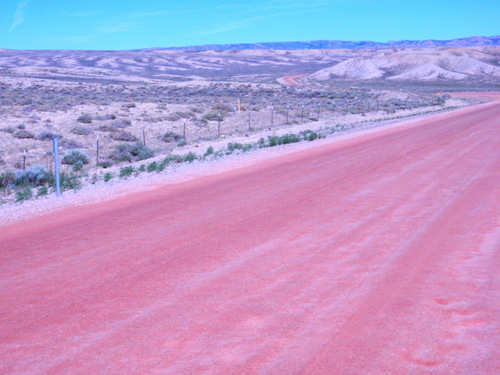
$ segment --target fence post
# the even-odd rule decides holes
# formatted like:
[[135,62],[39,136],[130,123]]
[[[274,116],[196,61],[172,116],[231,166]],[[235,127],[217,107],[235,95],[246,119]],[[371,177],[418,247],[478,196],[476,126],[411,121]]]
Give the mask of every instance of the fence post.
[[220,137],[220,129],[221,117],[220,112],[218,112],[218,137]]
[[55,169],[56,189],[56,193],[57,197],[60,197],[61,193],[60,189],[60,185],[59,164],[59,145],[58,138],[56,137],[54,138],[53,139],[53,147],[54,155]]
[[98,166],[99,162],[99,135],[97,135],[96,138],[96,166]]

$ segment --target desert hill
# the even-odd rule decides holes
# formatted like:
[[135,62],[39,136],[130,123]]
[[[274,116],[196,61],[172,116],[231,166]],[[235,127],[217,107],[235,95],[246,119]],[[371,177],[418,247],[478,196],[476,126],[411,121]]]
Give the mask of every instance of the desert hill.
[[431,48],[381,49],[354,49],[276,50],[175,51],[171,50],[110,51],[26,51],[0,50],[0,77],[23,78],[27,77],[84,82],[168,82],[215,81],[273,83],[282,76],[303,74],[302,83],[325,84],[329,82],[349,81],[353,80],[395,82],[405,81],[428,82],[440,81],[495,85],[500,84],[500,46],[452,48],[445,47]]
[[300,50],[323,49],[352,49],[356,50],[363,49],[411,48],[423,48],[446,47],[454,48],[488,46],[496,46],[500,45],[500,36],[493,36],[489,37],[479,36],[470,37],[447,40],[437,40],[433,39],[425,40],[412,40],[390,41],[385,43],[370,41],[339,41],[327,40],[309,41],[287,42],[252,43],[230,44],[222,44],[206,45],[182,47],[154,48],[148,50],[156,50],[160,49],[169,50],[186,50],[190,51],[223,50]]
[[481,48],[472,48],[450,49],[446,48],[426,49],[414,49],[395,51],[381,51],[369,56],[354,57],[327,68],[318,71],[310,76],[310,78],[321,81],[332,79],[343,79],[364,80],[377,79],[426,81],[439,80],[459,80],[474,79],[495,80],[500,78],[500,47],[485,47]]

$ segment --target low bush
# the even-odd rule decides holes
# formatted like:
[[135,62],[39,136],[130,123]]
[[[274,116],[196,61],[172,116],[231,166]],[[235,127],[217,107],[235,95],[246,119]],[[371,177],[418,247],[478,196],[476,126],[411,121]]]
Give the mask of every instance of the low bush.
[[287,135],[279,136],[269,136],[268,139],[268,143],[269,147],[273,147],[279,145],[292,143],[296,142],[300,142],[300,138],[297,135],[293,134],[285,134]]
[[90,157],[83,151],[79,149],[74,149],[70,150],[63,156],[61,160],[62,164],[65,164],[72,165],[80,161],[84,164],[88,164],[90,161]]
[[13,135],[15,138],[22,139],[33,139],[35,138],[35,134],[25,129],[19,129],[13,133]]
[[[76,190],[80,188],[81,186],[81,182],[78,176],[73,174],[69,174],[64,172],[60,174],[60,183],[61,191],[70,190],[68,189]],[[51,181],[51,185],[55,187],[55,181]]]
[[183,137],[179,134],[171,131],[169,131],[160,136],[159,139],[163,141],[164,142],[170,143],[171,142],[179,142],[182,138]]
[[132,134],[127,132],[122,131],[120,132],[115,133],[112,135],[112,139],[116,141],[133,142],[137,141],[137,137]]
[[209,146],[206,151],[204,155],[204,157],[207,157],[213,154],[214,152],[214,148],[211,146]]
[[45,186],[43,186],[39,188],[37,192],[37,198],[39,197],[46,196],[48,193],[48,188]]
[[154,162],[150,163],[147,167],[147,172],[153,172],[157,170],[158,168],[158,166],[156,162]]
[[71,130],[72,133],[78,135],[87,135],[92,134],[93,130],[89,128],[81,125],[75,125]]
[[128,161],[128,162],[144,160],[150,158],[154,156],[154,151],[146,146],[139,142],[135,144],[123,144],[117,145],[113,151],[109,154],[108,158],[117,162]]
[[12,185],[13,185],[16,180],[16,175],[15,173],[10,171],[8,171],[0,173],[0,188],[8,188]]
[[115,120],[111,122],[111,126],[115,127],[116,128],[125,128],[131,126],[131,121],[127,119],[115,119]]
[[217,112],[208,112],[208,113],[202,116],[202,121],[206,122],[211,121],[217,121],[220,119],[220,121],[224,121],[224,117],[222,113],[220,114],[220,118],[219,117],[219,113]]
[[61,139],[63,136],[59,133],[55,133],[49,130],[44,130],[40,132],[36,137],[37,140],[46,141],[51,141],[54,139],[52,138],[57,138]]
[[103,178],[105,182],[106,182],[110,181],[113,177],[113,175],[111,173],[107,172],[104,176],[104,178]]
[[77,161],[77,162],[73,164],[72,169],[75,173],[76,172],[80,171],[83,167],[84,165],[82,161],[80,160]]
[[33,197],[33,193],[31,189],[28,187],[23,190],[16,193],[16,202],[22,202],[30,199]]
[[131,166],[127,166],[122,168],[121,168],[119,173],[119,177],[122,178],[130,176],[134,171],[134,168]]
[[183,161],[187,162],[191,162],[195,160],[196,158],[196,154],[192,153],[194,152],[189,152],[186,156],[185,154]]
[[29,184],[34,186],[38,186],[43,184],[49,181],[51,177],[51,172],[47,168],[42,165],[37,165],[25,170],[21,170],[17,171],[15,179],[15,184],[19,186]]
[[90,114],[84,114],[80,116],[79,116],[76,121],[81,123],[85,123],[87,124],[92,123],[93,118],[92,117]]

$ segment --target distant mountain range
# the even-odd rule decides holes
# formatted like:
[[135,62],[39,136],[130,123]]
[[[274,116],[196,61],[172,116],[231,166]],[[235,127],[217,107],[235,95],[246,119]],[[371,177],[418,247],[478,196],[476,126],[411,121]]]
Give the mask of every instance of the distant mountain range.
[[500,36],[493,36],[489,37],[479,36],[470,37],[447,40],[433,40],[433,39],[417,41],[404,40],[400,41],[390,41],[385,43],[369,41],[338,41],[326,40],[302,42],[279,42],[257,43],[227,44],[218,44],[180,47],[154,48],[142,49],[139,51],[156,50],[176,50],[187,51],[224,50],[300,50],[323,49],[348,49],[353,50],[368,49],[423,48],[446,47],[454,48],[467,47],[500,46]]

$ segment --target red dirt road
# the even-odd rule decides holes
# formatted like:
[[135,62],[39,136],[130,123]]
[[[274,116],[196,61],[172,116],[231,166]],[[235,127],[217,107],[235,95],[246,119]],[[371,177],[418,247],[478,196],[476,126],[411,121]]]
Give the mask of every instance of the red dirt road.
[[230,172],[194,180],[92,206],[76,208],[4,227],[0,233],[0,374],[458,374],[500,374],[500,102],[496,102],[453,113],[425,119],[404,126],[276,158]]
[[301,86],[301,84],[300,83],[296,81],[296,79],[307,75],[308,74],[300,74],[296,75],[286,76],[279,79],[280,82],[284,84],[287,84],[293,86]]

